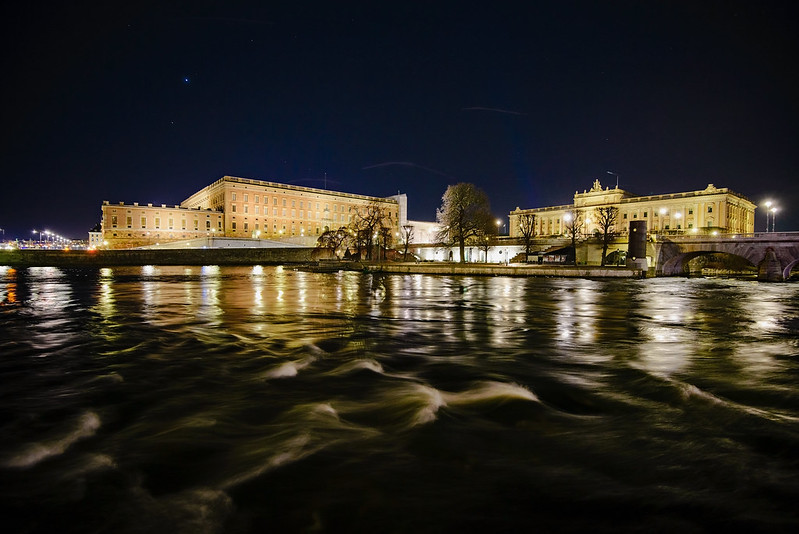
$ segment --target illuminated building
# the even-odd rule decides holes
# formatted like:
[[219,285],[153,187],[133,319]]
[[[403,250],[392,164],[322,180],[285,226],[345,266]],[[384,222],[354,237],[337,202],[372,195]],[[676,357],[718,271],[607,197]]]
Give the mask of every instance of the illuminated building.
[[109,248],[124,248],[144,246],[210,236],[284,240],[297,244],[314,245],[319,235],[328,229],[334,229],[348,225],[359,210],[376,203],[384,209],[393,234],[398,231],[399,207],[397,200],[257,180],[225,176],[190,196],[179,205],[161,206],[102,202],[102,235]]
[[672,234],[695,233],[753,233],[755,205],[745,197],[726,188],[717,188],[712,184],[699,191],[646,196],[638,196],[618,188],[603,188],[597,179],[591,189],[574,195],[573,204],[530,209],[517,208],[510,213],[510,237],[520,237],[519,216],[526,214],[535,215],[535,236],[558,236],[567,234],[569,222],[564,217],[568,213],[577,211],[582,213],[582,234],[593,234],[601,230],[597,226],[596,208],[609,207],[618,208],[614,232],[621,235],[626,235],[631,221],[646,221],[648,233]]

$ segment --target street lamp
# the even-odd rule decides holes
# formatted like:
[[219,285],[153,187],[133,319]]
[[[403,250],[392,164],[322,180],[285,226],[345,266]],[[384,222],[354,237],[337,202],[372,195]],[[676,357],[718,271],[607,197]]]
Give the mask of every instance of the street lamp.
[[500,234],[500,227],[503,226],[503,223],[502,219],[498,219],[496,220],[497,232],[499,236]]
[[766,232],[770,231],[769,230],[769,212],[771,209],[772,203],[770,200],[765,202],[766,210]]
[[772,230],[770,231],[774,232],[775,230],[776,212],[777,214],[778,209],[777,207],[773,207],[772,209],[771,207],[772,217]]

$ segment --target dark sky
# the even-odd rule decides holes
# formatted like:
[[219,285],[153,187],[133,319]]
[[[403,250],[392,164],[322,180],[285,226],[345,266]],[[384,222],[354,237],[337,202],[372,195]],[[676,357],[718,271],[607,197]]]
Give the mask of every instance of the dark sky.
[[[589,188],[595,178],[612,187],[618,172],[622,188],[642,195],[703,189],[708,183],[737,190],[758,204],[770,197],[780,205],[777,230],[799,230],[799,27],[799,3],[791,1],[576,1],[504,2],[194,2],[20,2],[2,14],[3,127],[0,193],[0,225],[9,237],[28,237],[34,228],[45,228],[79,239],[99,220],[102,200],[175,204],[225,174],[323,188],[338,190],[380,196],[406,192],[412,219],[433,220],[446,186],[464,180],[484,188],[498,217],[515,208],[570,203],[574,191]],[[766,225],[759,209],[756,230]]]

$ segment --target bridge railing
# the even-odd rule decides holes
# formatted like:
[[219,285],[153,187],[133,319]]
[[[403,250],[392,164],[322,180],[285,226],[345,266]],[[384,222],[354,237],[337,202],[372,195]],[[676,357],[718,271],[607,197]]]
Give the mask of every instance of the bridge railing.
[[709,233],[695,233],[690,231],[684,232],[673,231],[671,232],[650,232],[649,236],[653,241],[676,240],[713,240],[724,241],[732,239],[754,239],[777,240],[799,240],[799,232],[766,232],[744,233],[723,233],[717,232]]

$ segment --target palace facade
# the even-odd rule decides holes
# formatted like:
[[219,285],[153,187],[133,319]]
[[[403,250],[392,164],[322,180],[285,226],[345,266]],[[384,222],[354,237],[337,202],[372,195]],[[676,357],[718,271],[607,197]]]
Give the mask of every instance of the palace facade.
[[211,236],[218,237],[239,237],[288,241],[312,246],[324,231],[348,225],[359,210],[376,203],[384,209],[395,234],[399,228],[399,204],[395,198],[381,198],[230,176],[225,176],[195,193],[178,205],[128,204],[103,202],[101,230],[104,246],[111,248],[131,248]]
[[597,179],[592,188],[582,193],[575,192],[573,204],[530,209],[517,208],[509,214],[511,237],[520,237],[519,218],[525,214],[535,215],[535,236],[559,236],[568,234],[568,217],[573,217],[576,212],[581,214],[584,225],[582,233],[590,235],[600,231],[596,223],[596,209],[604,207],[614,207],[618,209],[614,231],[618,235],[626,235],[631,221],[647,221],[647,232],[661,234],[702,233],[753,233],[755,204],[745,197],[726,188],[717,188],[712,184],[699,191],[647,196],[638,196],[617,187],[613,189],[603,188]]

